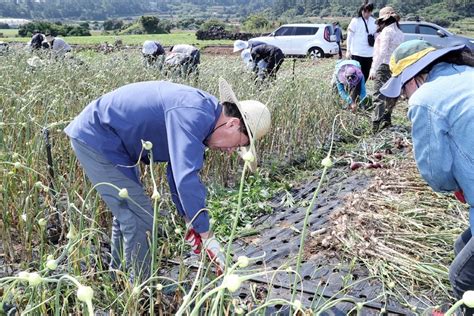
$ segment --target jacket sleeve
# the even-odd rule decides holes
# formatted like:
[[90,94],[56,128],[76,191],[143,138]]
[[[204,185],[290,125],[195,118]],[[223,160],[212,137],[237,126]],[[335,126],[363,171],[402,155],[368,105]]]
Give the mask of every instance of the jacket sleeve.
[[459,187],[453,175],[452,169],[453,163],[453,157],[450,148],[450,144],[449,127],[446,119],[429,107],[424,105],[412,105],[409,110],[408,115],[412,123],[412,136],[416,162],[419,170],[422,176],[433,189],[438,192],[453,191],[459,190]]
[[342,83],[338,82],[336,82],[337,89],[340,96],[344,101],[346,103],[346,107],[352,103],[352,99],[349,95],[345,89],[344,85]]
[[174,196],[173,200],[178,208],[189,221],[193,220],[192,224],[194,229],[199,233],[206,232],[209,230],[209,217],[207,211],[202,211],[196,216],[200,210],[204,209],[206,204],[206,189],[200,179],[199,173],[203,165],[205,148],[203,141],[209,132],[211,119],[207,118],[205,113],[195,108],[182,108],[178,109],[172,109],[166,112],[165,117],[167,128],[167,135],[170,163],[170,169],[167,174],[175,181],[170,181],[170,187]]

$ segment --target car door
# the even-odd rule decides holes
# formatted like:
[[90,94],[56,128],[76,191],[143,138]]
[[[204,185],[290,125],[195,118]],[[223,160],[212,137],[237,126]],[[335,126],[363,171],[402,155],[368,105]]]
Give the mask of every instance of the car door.
[[278,47],[282,50],[285,55],[287,55],[291,54],[292,46],[296,27],[290,26],[282,26],[274,32],[272,38],[268,43]]
[[443,37],[438,34],[438,29],[430,25],[420,24],[419,27],[420,39],[424,40],[430,43],[434,46],[439,48],[443,47],[447,47],[448,45],[447,41],[448,37],[446,36]]
[[404,41],[407,41],[416,39],[420,39],[420,35],[418,33],[418,24],[412,23],[401,23],[400,26],[400,28],[404,34]]
[[306,55],[308,47],[310,47],[311,42],[314,42],[316,34],[318,31],[318,27],[308,26],[299,26],[295,27],[294,36],[291,43],[288,48],[289,54],[296,55]]

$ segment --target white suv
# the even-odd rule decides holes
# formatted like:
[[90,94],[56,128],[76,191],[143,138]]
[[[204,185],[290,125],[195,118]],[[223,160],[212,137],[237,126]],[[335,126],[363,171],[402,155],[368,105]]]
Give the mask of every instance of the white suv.
[[333,28],[331,24],[286,24],[281,26],[269,35],[251,39],[249,41],[250,43],[255,42],[261,42],[273,45],[281,49],[285,55],[291,55],[308,56],[311,58],[320,58],[334,55],[338,53],[338,44],[337,46],[335,35],[333,35]]

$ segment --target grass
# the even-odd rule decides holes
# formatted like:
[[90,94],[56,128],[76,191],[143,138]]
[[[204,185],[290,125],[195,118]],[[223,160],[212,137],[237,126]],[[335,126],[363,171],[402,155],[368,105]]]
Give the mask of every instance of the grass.
[[16,29],[0,29],[0,34],[4,34],[2,35],[0,35],[0,37],[4,38],[5,37],[14,37],[18,35],[18,30]]
[[[233,41],[229,40],[197,40],[193,32],[176,32],[178,33],[164,34],[129,35],[104,35],[82,36],[71,36],[63,37],[69,44],[80,45],[98,45],[106,42],[110,44],[114,43],[116,39],[120,38],[124,45],[142,45],[145,40],[156,40],[165,46],[169,46],[179,44],[191,44],[201,48],[206,46],[215,45],[232,45]],[[0,38],[0,41],[25,43],[29,41],[30,37],[13,37],[13,32],[11,33],[3,33],[9,37]],[[4,30],[0,30],[1,34]]]

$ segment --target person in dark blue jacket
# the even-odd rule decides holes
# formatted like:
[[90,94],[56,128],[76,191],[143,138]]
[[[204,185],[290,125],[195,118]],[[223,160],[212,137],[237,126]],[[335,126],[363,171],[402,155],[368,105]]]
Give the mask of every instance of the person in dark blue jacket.
[[[129,84],[107,94],[90,103],[64,130],[70,138],[72,147],[86,174],[113,214],[111,269],[120,269],[122,242],[127,268],[133,267],[133,276],[141,274],[141,278],[145,278],[155,271],[149,271],[150,260],[147,233],[153,230],[153,212],[152,199],[160,195],[156,191],[151,198],[147,195],[140,181],[137,166],[139,161],[148,164],[151,156],[155,162],[166,162],[168,180],[172,199],[179,213],[192,227],[185,236],[196,254],[203,248],[221,271],[225,264],[220,245],[210,230],[209,216],[206,210],[206,189],[200,180],[199,173],[203,166],[205,147],[230,153],[239,148],[247,159],[255,157],[255,141],[265,135],[270,127],[270,114],[266,106],[257,101],[238,101],[227,82],[220,78],[220,101],[213,96],[196,88],[164,81],[152,81]],[[251,159],[251,169],[255,168],[255,159]]]

